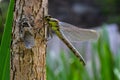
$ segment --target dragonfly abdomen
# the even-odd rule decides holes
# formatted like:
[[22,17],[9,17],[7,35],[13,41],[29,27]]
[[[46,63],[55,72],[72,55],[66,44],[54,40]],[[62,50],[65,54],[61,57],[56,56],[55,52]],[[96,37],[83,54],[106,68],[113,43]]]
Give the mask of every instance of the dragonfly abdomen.
[[85,64],[85,62],[83,58],[80,54],[71,43],[68,39],[63,36],[60,31],[56,31],[56,33],[58,36],[66,45],[75,55],[80,61],[81,62],[82,62],[84,66]]

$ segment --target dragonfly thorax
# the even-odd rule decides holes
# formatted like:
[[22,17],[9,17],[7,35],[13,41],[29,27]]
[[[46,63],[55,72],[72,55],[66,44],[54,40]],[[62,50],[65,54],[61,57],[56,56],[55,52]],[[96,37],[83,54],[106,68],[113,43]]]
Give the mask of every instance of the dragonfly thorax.
[[59,30],[59,21],[57,19],[51,18],[50,19],[48,22],[50,28],[51,27],[52,30],[55,31]]

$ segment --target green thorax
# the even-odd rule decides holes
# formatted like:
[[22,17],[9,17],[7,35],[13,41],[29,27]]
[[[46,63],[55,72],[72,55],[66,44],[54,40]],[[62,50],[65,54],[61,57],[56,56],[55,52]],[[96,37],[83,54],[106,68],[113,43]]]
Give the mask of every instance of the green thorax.
[[52,21],[54,20],[50,21],[49,22],[49,28],[50,26],[53,31],[58,31],[59,30],[59,26],[58,21]]

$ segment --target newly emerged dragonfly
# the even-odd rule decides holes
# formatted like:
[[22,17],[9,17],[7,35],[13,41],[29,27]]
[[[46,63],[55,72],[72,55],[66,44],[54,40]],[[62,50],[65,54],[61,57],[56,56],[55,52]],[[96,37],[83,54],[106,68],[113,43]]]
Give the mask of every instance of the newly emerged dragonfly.
[[45,19],[47,21],[49,28],[55,32],[56,34],[67,46],[75,55],[77,58],[78,56],[78,58],[83,64],[84,66],[85,64],[85,60],[84,59],[74,46],[73,46],[71,42],[76,42],[80,41],[93,40],[98,38],[98,33],[94,30],[86,29],[82,29],[67,23],[58,21],[59,20],[49,17],[51,16],[46,16]]

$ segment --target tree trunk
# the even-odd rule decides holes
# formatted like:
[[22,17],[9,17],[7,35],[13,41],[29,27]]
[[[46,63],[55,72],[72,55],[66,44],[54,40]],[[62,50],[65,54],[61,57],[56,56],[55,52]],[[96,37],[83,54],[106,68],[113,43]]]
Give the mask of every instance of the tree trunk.
[[47,15],[47,0],[16,0],[15,3],[14,15],[14,19],[12,31],[12,36],[11,53],[11,72],[10,79],[13,80],[46,80],[46,53],[45,55],[46,47],[45,32],[45,28],[46,28],[44,24],[44,15]]

